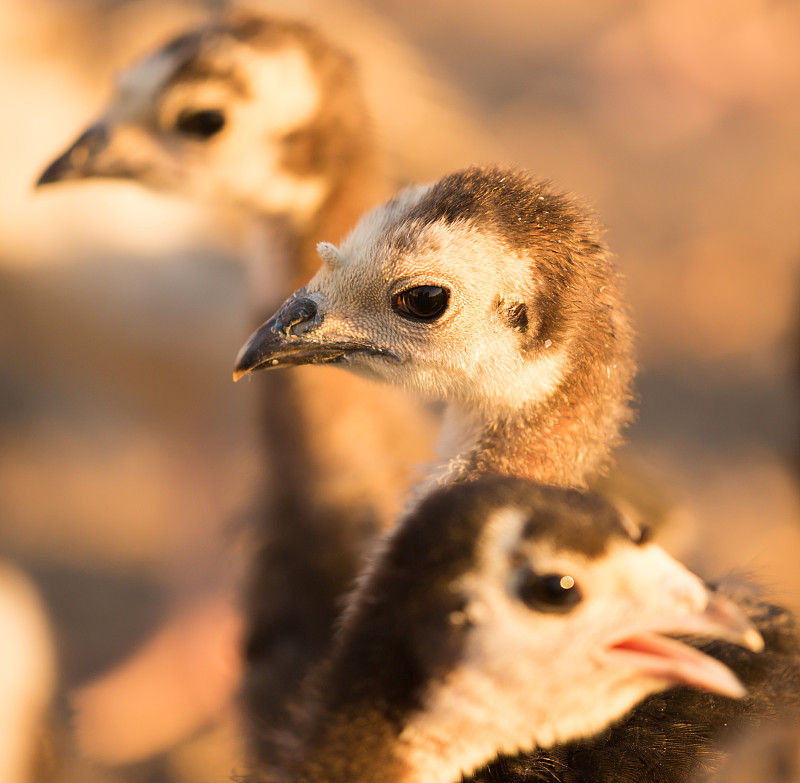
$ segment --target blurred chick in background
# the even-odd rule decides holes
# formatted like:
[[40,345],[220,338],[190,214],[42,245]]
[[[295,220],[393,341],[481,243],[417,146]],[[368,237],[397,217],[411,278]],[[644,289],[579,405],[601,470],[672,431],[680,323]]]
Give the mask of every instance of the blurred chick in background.
[[49,624],[35,589],[26,577],[7,563],[0,563],[0,680],[0,779],[8,783],[36,783],[50,779],[52,765],[48,745],[48,722],[56,681],[54,644]]
[[[235,11],[176,38],[123,73],[107,111],[40,175],[38,185],[88,178],[130,179],[150,187],[243,209],[254,221],[258,254],[247,264],[256,324],[265,312],[317,267],[316,243],[321,239],[342,238],[362,212],[388,191],[357,71],[348,57],[305,24]],[[253,737],[260,737],[283,713],[309,663],[317,659],[329,639],[341,597],[348,588],[369,541],[394,518],[414,466],[428,457],[432,426],[427,415],[403,396],[331,370],[323,378],[301,369],[289,377],[270,378],[257,390],[267,486],[259,502],[255,540],[259,553],[250,567],[245,633],[246,681],[243,691]],[[98,727],[108,721],[103,704],[114,704],[116,690],[147,671],[134,663],[78,695],[79,729],[88,752],[93,749],[92,735],[104,732],[81,725],[85,717]],[[208,641],[191,646],[204,654],[231,625],[210,612],[194,614],[195,628],[207,624]],[[216,707],[226,688],[205,684],[217,697],[194,699],[199,720]],[[152,660],[174,648],[168,630],[147,648]]]

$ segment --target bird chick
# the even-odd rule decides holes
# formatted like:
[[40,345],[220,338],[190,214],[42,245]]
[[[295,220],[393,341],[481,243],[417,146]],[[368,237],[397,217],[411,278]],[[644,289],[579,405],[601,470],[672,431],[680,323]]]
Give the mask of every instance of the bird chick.
[[51,629],[39,596],[26,577],[7,562],[0,560],[0,635],[4,641],[0,654],[0,691],[2,698],[0,705],[0,778],[6,783],[31,783],[42,780],[52,773],[52,761],[45,750],[48,720],[56,682],[56,657]]
[[[731,769],[742,769],[754,760],[753,746],[758,740],[782,753],[791,752],[800,717],[800,637],[795,617],[786,609],[761,600],[754,586],[724,582],[714,592],[735,603],[761,635],[765,646],[757,653],[725,641],[691,638],[691,644],[728,667],[746,688],[746,696],[735,700],[695,689],[677,688],[650,696],[623,719],[609,726],[588,740],[570,741],[550,748],[499,757],[470,777],[469,783],[637,783],[696,783],[713,780],[720,783],[729,779]],[[777,756],[772,763],[765,759],[764,767],[781,766]],[[773,778],[765,773],[764,780]]]
[[294,743],[280,747],[278,769],[257,772],[250,780],[446,783],[456,781],[499,753],[514,753],[590,736],[618,719],[643,698],[680,684],[736,699],[746,692],[735,676],[720,662],[668,636],[690,634],[722,639],[759,651],[762,638],[732,603],[714,593],[603,500],[582,491],[541,486],[516,478],[486,477],[475,482],[441,489],[428,496],[404,524],[388,535],[371,568],[357,587],[328,661],[317,673]]
[[439,480],[456,480],[491,471],[565,485],[580,485],[604,466],[630,415],[630,384],[633,373],[632,332],[617,288],[617,278],[595,220],[573,201],[522,172],[503,168],[468,168],[430,185],[410,188],[366,215],[340,247],[320,245],[323,268],[253,335],[237,357],[235,379],[254,369],[330,363],[448,403],[450,451]]
[[[431,186],[410,189],[364,218],[341,248],[322,244],[323,269],[252,336],[237,358],[235,377],[256,369],[308,363],[333,364],[446,401],[457,444],[437,475],[439,481],[460,483],[494,471],[546,481],[581,484],[605,460],[629,414],[629,386],[633,368],[630,328],[595,223],[573,204],[520,172],[497,169],[468,169]],[[762,656],[719,643],[704,646],[736,671],[753,693],[737,702],[681,689],[647,699],[627,720],[607,728],[591,742],[562,743],[546,751],[499,759],[475,776],[475,781],[550,781],[554,783],[675,783],[720,761],[723,737],[800,707],[800,645],[793,619],[785,610],[745,597],[741,602],[768,642]],[[421,487],[422,504],[432,489]]]
[[342,237],[362,212],[388,194],[388,185],[356,66],[349,55],[305,23],[244,10],[229,10],[200,27],[179,35],[120,73],[115,90],[103,112],[41,173],[36,186],[90,179],[128,180],[155,190],[238,209],[246,215],[247,291],[260,321],[293,289],[309,278],[318,265],[314,247],[321,238]]
[[[255,234],[269,236],[269,253],[248,258],[248,293],[256,307],[255,325],[291,290],[309,278],[318,264],[315,247],[320,238],[340,238],[385,191],[378,150],[354,63],[349,56],[306,24],[243,11],[231,11],[173,40],[122,73],[116,91],[102,115],[40,175],[39,185],[90,178],[128,179],[154,189],[242,208],[253,220]],[[246,682],[242,690],[254,737],[277,722],[311,660],[316,662],[329,641],[340,597],[348,588],[375,533],[394,519],[414,465],[430,457],[429,419],[410,401],[390,388],[378,389],[363,380],[331,371],[327,378],[301,368],[291,374],[267,377],[259,386],[257,438],[266,485],[256,504],[255,552],[246,600]]]
[[235,11],[177,37],[119,74],[115,93],[100,117],[42,172],[37,185],[91,178],[130,179],[157,190],[244,207],[256,213],[289,216],[296,227],[311,221],[353,164],[374,147],[369,138],[371,127],[351,59],[305,24]]

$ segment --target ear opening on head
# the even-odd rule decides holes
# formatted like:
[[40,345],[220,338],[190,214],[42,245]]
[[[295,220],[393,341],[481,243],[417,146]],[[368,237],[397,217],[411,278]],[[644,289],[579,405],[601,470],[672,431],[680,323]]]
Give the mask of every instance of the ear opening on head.
[[337,247],[331,243],[327,242],[319,242],[316,247],[318,255],[324,264],[330,268],[334,269],[342,264],[342,258]]
[[521,334],[527,334],[529,326],[529,320],[528,305],[523,301],[517,298],[509,300],[499,297],[495,301],[494,306],[498,316],[507,327]]
[[562,302],[559,296],[541,293],[535,296],[517,295],[512,297],[498,298],[495,303],[496,313],[505,326],[519,335],[521,350],[526,353],[550,349],[562,337],[564,326],[560,310]]

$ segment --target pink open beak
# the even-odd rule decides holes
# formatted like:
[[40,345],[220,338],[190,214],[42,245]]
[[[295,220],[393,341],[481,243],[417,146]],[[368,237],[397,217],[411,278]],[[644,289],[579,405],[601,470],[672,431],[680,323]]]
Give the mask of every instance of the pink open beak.
[[707,637],[731,642],[756,652],[763,650],[764,643],[760,634],[736,605],[724,597],[710,592],[708,605],[703,613],[665,619],[646,627],[641,627],[608,645],[606,651],[616,661],[631,667],[642,673],[672,684],[681,684],[738,699],[746,694],[746,690],[734,673],[718,660],[683,642],[667,637],[663,634]]

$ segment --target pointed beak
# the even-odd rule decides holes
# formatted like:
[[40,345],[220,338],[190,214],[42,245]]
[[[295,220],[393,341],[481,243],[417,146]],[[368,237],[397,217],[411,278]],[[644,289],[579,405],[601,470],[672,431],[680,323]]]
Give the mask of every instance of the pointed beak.
[[759,632],[733,602],[711,591],[707,605],[703,612],[670,619],[666,617],[655,624],[635,630],[607,646],[607,653],[618,662],[631,666],[640,673],[675,685],[680,684],[739,699],[746,694],[746,690],[735,674],[720,661],[681,641],[664,636],[663,634],[709,638],[733,643],[757,653],[763,650],[764,642]]
[[296,295],[286,302],[279,312],[252,334],[237,356],[233,373],[234,381],[255,370],[310,364],[324,364],[341,363],[349,356],[356,353],[379,355],[394,361],[399,361],[394,354],[365,340],[320,334],[319,328],[323,321],[323,317],[314,301],[308,297]]
[[108,127],[103,123],[97,123],[90,127],[62,154],[50,163],[37,180],[36,187],[64,181],[107,175],[98,170],[97,159],[101,152],[107,148],[109,139]]

